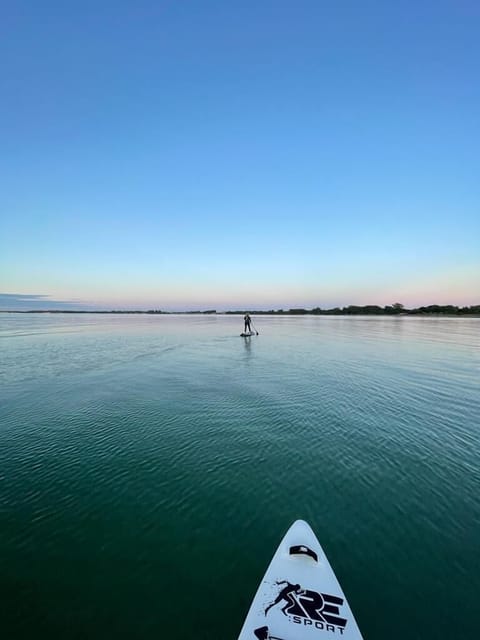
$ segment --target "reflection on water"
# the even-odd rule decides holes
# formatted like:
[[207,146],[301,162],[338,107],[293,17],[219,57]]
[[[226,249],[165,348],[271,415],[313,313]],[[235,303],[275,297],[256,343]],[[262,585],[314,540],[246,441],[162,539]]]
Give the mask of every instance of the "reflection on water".
[[245,348],[245,352],[247,356],[251,356],[252,348],[252,340],[251,336],[249,336],[242,338],[242,340]]

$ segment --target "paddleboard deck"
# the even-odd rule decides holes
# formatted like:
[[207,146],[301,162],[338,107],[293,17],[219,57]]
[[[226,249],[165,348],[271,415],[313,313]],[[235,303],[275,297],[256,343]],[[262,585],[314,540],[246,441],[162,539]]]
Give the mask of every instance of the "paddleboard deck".
[[249,332],[242,332],[240,335],[240,337],[250,337],[255,335],[255,332],[251,331]]
[[267,570],[253,601],[240,634],[238,640],[334,640],[339,637],[345,640],[363,640],[344,594],[328,561],[315,535],[309,525],[301,520],[297,520],[286,533],[277,550]]

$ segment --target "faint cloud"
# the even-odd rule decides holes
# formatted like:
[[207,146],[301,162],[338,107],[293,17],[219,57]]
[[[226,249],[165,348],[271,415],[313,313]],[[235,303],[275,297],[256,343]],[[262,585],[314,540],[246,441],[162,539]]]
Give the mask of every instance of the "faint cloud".
[[79,300],[70,300],[64,301],[52,299],[49,295],[43,294],[22,294],[0,293],[0,310],[11,311],[46,310],[84,310],[91,307]]

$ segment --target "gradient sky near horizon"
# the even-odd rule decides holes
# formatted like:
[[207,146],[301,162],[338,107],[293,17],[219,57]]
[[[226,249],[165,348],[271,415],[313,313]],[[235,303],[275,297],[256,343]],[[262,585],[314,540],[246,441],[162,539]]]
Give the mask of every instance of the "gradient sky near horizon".
[[21,0],[3,5],[0,26],[0,295],[0,308],[153,308],[169,310],[202,309],[324,307],[352,304],[480,304],[480,4],[475,0],[340,1],[306,0],[90,1],[75,3],[47,0],[36,3]]

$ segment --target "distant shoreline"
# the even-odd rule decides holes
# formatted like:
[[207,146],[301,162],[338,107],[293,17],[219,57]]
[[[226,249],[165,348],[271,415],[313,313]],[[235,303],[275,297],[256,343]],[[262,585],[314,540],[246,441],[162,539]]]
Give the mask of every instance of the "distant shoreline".
[[[294,308],[287,310],[248,310],[250,315],[285,316],[313,315],[332,316],[372,315],[379,316],[443,316],[447,317],[470,316],[480,316],[480,305],[465,307],[459,307],[452,305],[432,305],[410,309],[406,308],[398,302],[391,306],[382,307],[375,305],[358,306],[354,305],[340,308],[324,309],[317,307],[312,309]],[[214,310],[194,311],[131,310],[78,310],[56,309],[36,309],[22,310],[8,309],[0,310],[0,313],[43,314],[95,314],[130,315],[244,315],[247,310],[221,311]]]

